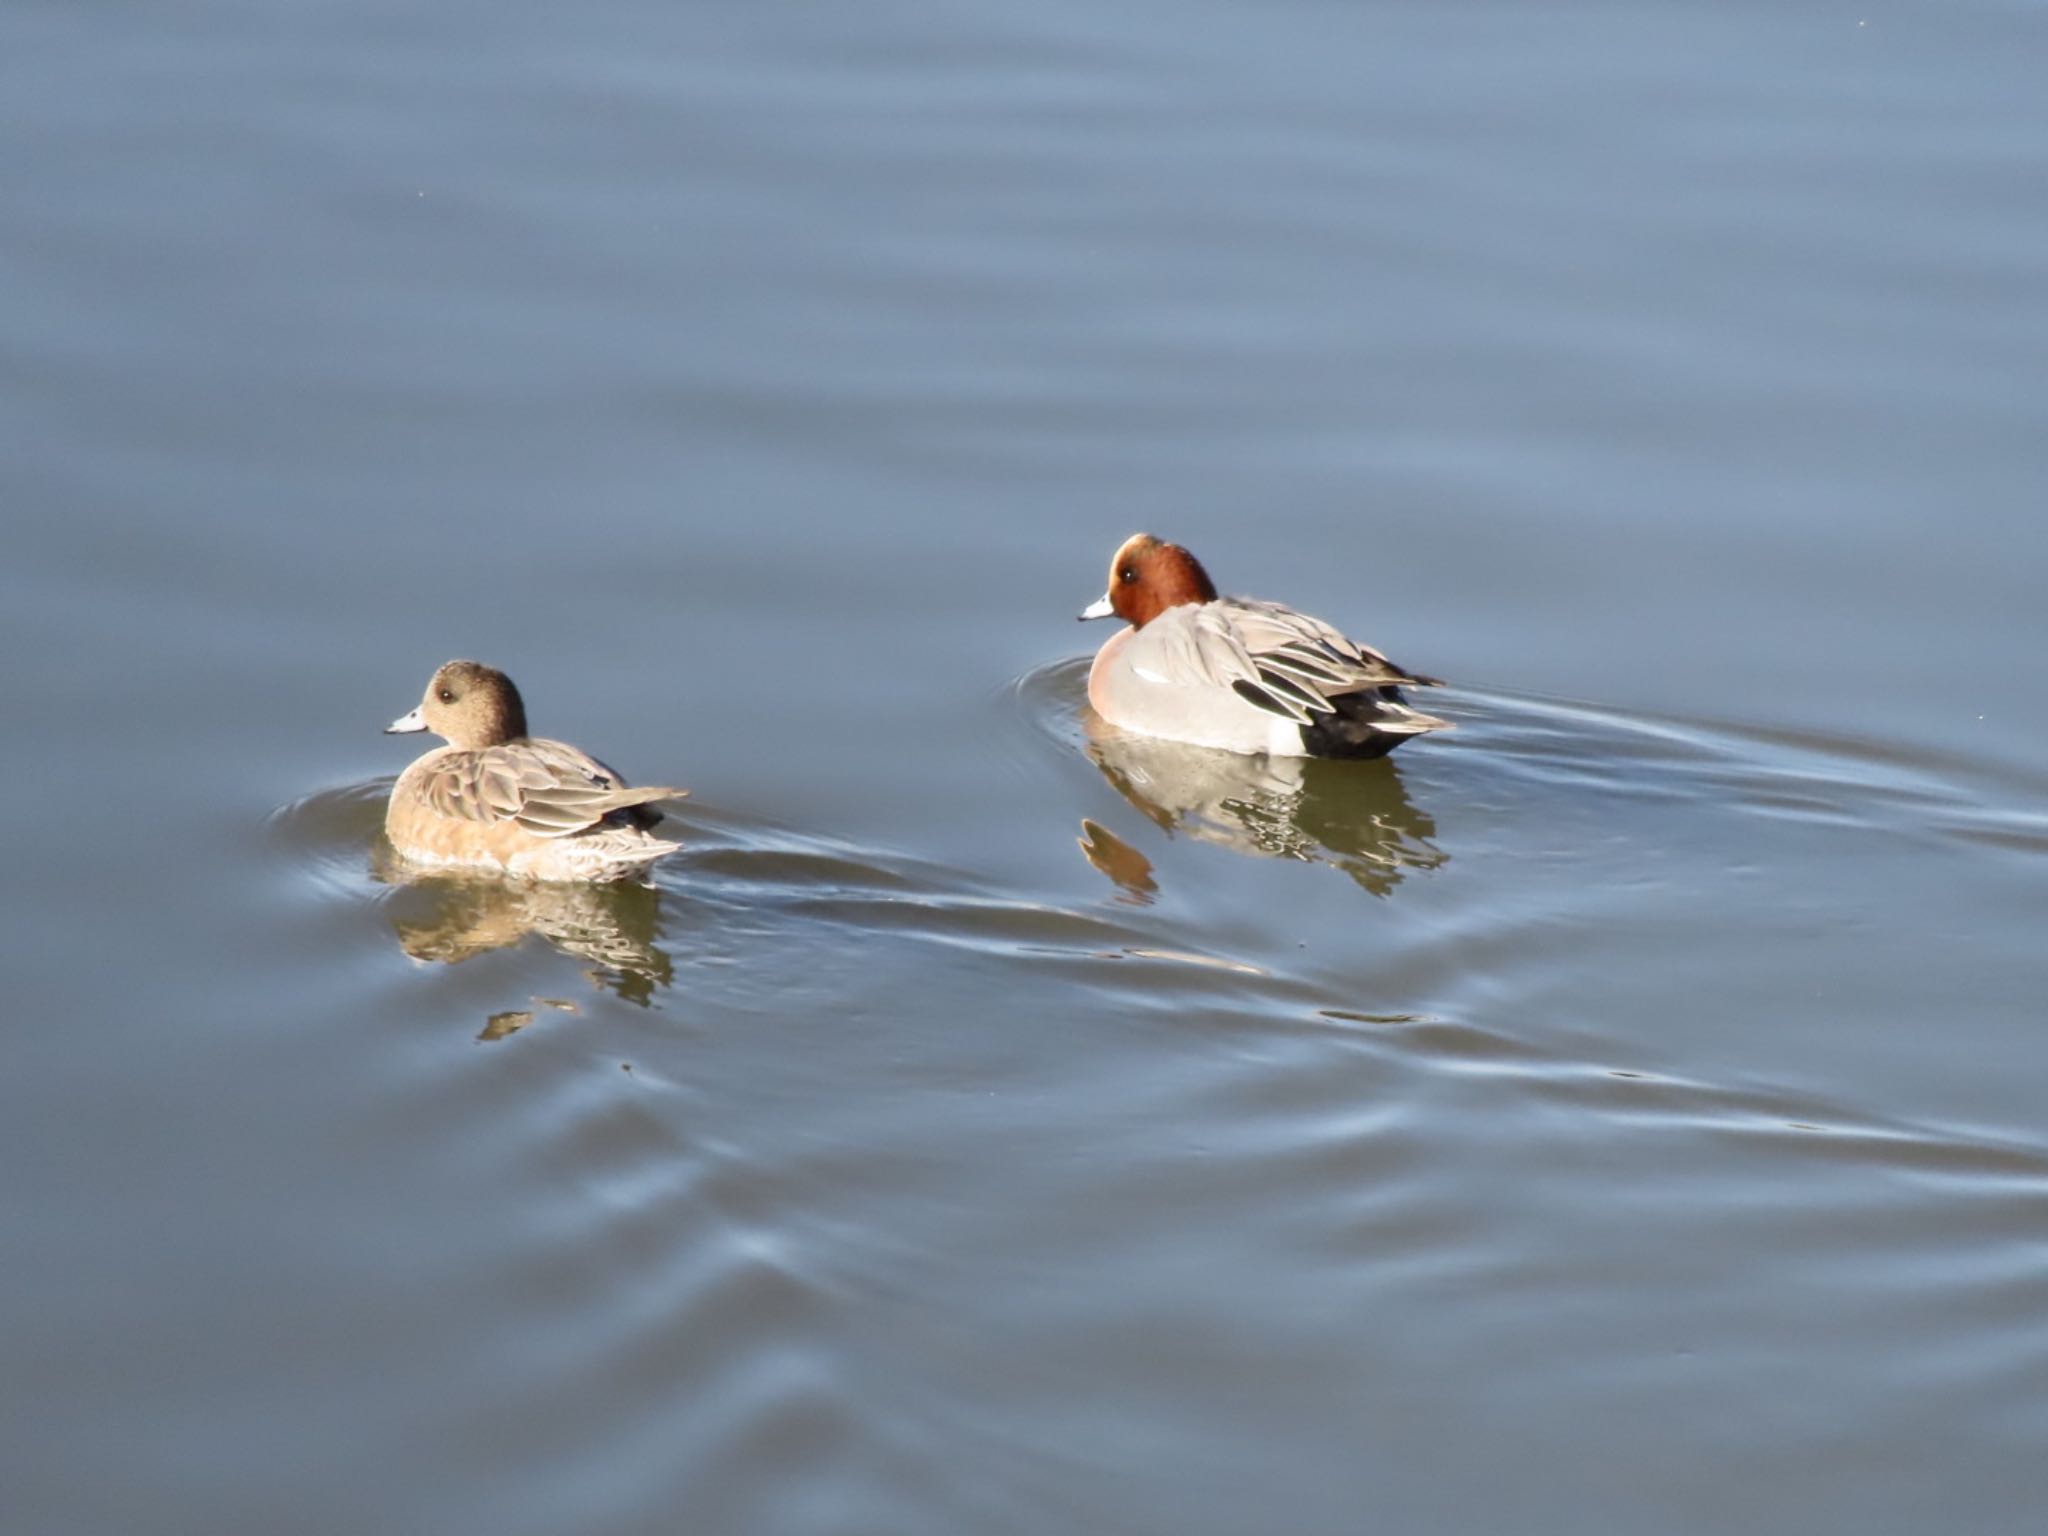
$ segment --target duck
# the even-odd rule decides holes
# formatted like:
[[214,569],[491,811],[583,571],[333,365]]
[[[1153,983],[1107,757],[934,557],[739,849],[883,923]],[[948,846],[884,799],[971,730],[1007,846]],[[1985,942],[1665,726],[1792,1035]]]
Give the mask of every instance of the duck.
[[1112,557],[1106,594],[1081,612],[1080,620],[1117,617],[1128,624],[1103,643],[1090,668],[1087,698],[1100,719],[1124,732],[1238,753],[1281,757],[1378,758],[1421,734],[1452,728],[1450,722],[1409,706],[1402,688],[1444,686],[1440,679],[1404,669],[1321,620],[1282,604],[1220,594],[1204,567],[1188,549],[1143,532],[1127,538]]
[[652,834],[663,818],[653,803],[683,797],[688,791],[673,787],[629,787],[621,775],[573,745],[529,734],[522,695],[506,673],[472,660],[451,660],[435,670],[419,705],[387,726],[386,734],[433,732],[448,743],[417,758],[400,774],[389,797],[384,830],[397,855],[414,865],[482,870],[534,880],[604,882],[645,876],[650,865],[683,846]]

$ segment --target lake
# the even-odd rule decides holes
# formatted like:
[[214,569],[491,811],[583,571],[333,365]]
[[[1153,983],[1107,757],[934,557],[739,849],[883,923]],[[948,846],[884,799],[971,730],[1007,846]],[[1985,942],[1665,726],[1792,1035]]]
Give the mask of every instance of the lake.
[[[14,1532],[983,1533],[2033,1531],[2048,1500],[2047,693],[2040,666],[2048,544],[2048,25],[2033,4],[1368,3],[767,6],[21,3],[1,15],[0,314],[9,1028],[0,1093],[0,1507]],[[1453,685],[1425,701],[1457,727],[1365,765],[1236,759],[1115,736],[1085,708],[1090,603],[1116,544],[1141,527],[1197,550],[1225,590],[1287,600]],[[450,656],[505,667],[542,731],[691,794],[651,888],[408,880],[380,843],[383,796],[423,740],[379,734]]]

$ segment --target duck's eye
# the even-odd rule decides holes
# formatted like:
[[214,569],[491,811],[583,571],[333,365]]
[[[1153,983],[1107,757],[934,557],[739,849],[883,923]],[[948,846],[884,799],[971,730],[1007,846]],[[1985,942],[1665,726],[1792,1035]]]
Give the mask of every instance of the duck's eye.
[[1125,584],[1133,583],[1136,579],[1136,573],[1133,567],[1125,566],[1118,573],[1118,579]]
[[455,700],[455,695],[452,689],[443,688],[437,692],[438,701],[444,704],[452,704]]

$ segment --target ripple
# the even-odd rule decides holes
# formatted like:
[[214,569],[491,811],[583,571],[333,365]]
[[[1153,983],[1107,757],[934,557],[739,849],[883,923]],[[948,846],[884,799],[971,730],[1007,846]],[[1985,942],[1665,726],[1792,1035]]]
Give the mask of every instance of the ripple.
[[1617,711],[1559,698],[1482,690],[1461,690],[1474,707],[1467,745],[1514,761],[1537,776],[1563,784],[1595,784],[1620,796],[1702,802],[1773,819],[1982,839],[2000,837],[2025,846],[2037,840],[2048,795],[2048,776],[2029,776],[1992,762],[1912,743],[1722,720]]
[[[651,884],[549,884],[416,871],[394,860],[381,835],[381,805],[389,779],[317,792],[276,810],[268,823],[288,866],[301,873],[320,905],[369,903],[381,911],[400,950],[413,960],[454,966],[526,947],[530,939],[586,966],[584,974],[598,988],[645,1007],[679,985],[685,971],[690,993],[758,1007],[812,981],[791,978],[765,964],[763,951],[800,942],[810,961],[804,977],[826,977],[878,940],[1041,961],[1151,961],[1158,967],[1260,974],[1254,963],[1162,942],[1159,934],[1093,912],[991,891],[963,872],[897,852],[863,847],[694,802],[673,812],[685,849],[658,866]],[[480,1008],[480,1040],[506,1040],[525,1031],[535,1017],[523,998],[517,1007],[493,1001]]]
[[[1227,1403],[1234,1381],[1281,1380],[1303,1423],[1340,1422],[1364,1375],[1484,1383],[1518,1423],[1540,1423],[1547,1393],[1633,1416],[1682,1394],[1705,1422],[1752,1424],[1759,1379],[1797,1396],[1773,1361],[1823,1359],[1853,1386],[1828,1422],[1869,1430],[1854,1401],[1919,1400],[2025,1432],[2040,1423],[2026,1384],[2048,1359],[2038,1258],[2048,1154],[2022,1138],[1872,1107],[1850,1090],[1686,1067],[1653,1029],[1626,1034],[1603,948],[1684,926],[1684,887],[1719,860],[1764,860],[1792,825],[1830,846],[1915,827],[1938,839],[1982,809],[1958,764],[1878,760],[1846,746],[1469,689],[1454,704],[1461,736],[1393,765],[1311,765],[1284,815],[1247,792],[1233,808],[1139,814],[1127,838],[1093,822],[1095,861],[1062,865],[1083,894],[691,803],[684,849],[654,879],[544,923],[468,892],[377,884],[376,783],[312,795],[272,818],[277,845],[320,895],[306,921],[329,923],[337,894],[374,916],[380,950],[439,961],[384,974],[357,994],[368,1015],[463,1018],[391,1079],[391,1133],[514,1199],[496,1250],[421,1287],[471,1286],[493,1342],[473,1389],[500,1455],[545,1445],[531,1405],[576,1416],[590,1508],[650,1509],[694,1492],[737,1509],[749,1480],[797,1465],[894,1464],[945,1426],[980,1470],[1015,1469],[1017,1433],[1073,1445],[1075,1402],[1093,1435],[1132,1421],[1214,1430],[1185,1405]],[[1076,663],[1017,680],[1018,723],[1068,784],[1116,783],[1075,710]],[[1330,882],[1348,916],[1301,934],[1292,910],[1263,925],[1262,892],[1367,854],[1366,823],[1387,832],[1384,881]],[[542,1012],[565,962],[645,978],[644,1008],[613,984],[571,1018]],[[598,945],[605,932],[657,947],[666,969]],[[1634,856],[1707,850],[1666,880]],[[1190,860],[1201,862],[1207,901],[1176,890]],[[504,1044],[468,1045],[495,1014]],[[1908,1335],[1918,1358],[1869,1348]]]
[[369,781],[332,787],[312,792],[276,808],[265,819],[265,833],[281,857],[308,875],[317,887],[330,895],[357,889],[362,885],[367,850],[381,836],[384,806],[396,776],[385,776]]

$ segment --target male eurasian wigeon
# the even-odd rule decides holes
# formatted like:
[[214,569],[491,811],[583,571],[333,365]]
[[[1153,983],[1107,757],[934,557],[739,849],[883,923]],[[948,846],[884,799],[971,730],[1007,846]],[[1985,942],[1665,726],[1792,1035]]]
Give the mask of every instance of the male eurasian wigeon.
[[1410,708],[1397,685],[1440,686],[1440,680],[1406,671],[1369,647],[1359,645],[1318,619],[1276,603],[1220,596],[1205,570],[1188,549],[1139,533],[1121,545],[1111,563],[1107,593],[1078,616],[1084,620],[1115,615],[1130,624],[1103,644],[1089,672],[1089,700],[1103,720],[1128,732],[1243,753],[1354,758],[1382,756],[1414,735],[1449,727],[1449,722]]
[[650,835],[662,818],[650,803],[688,793],[671,787],[629,788],[618,774],[570,744],[528,735],[524,706],[517,688],[504,673],[472,661],[455,660],[437,669],[419,706],[389,725],[387,733],[433,731],[450,743],[415,760],[395,783],[387,808],[386,833],[399,855],[419,864],[483,868],[539,880],[607,881],[634,876],[681,845]]

